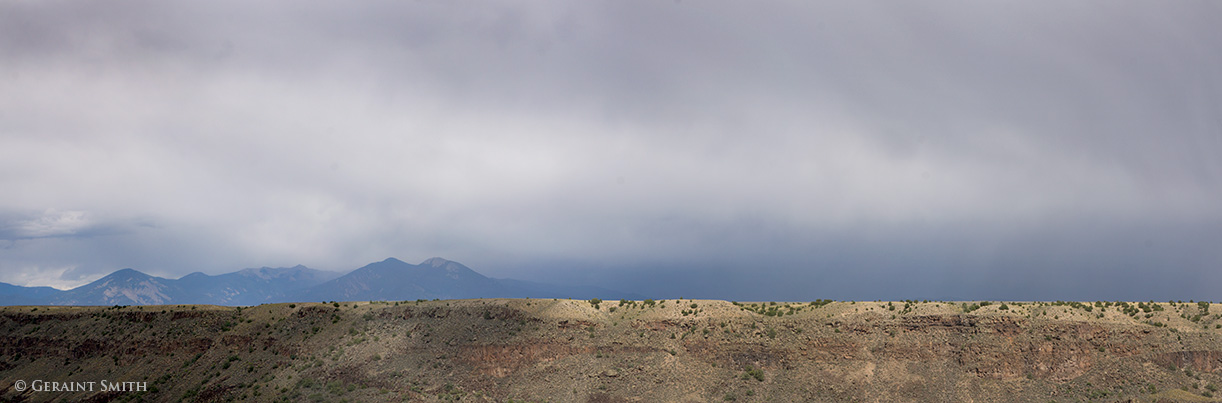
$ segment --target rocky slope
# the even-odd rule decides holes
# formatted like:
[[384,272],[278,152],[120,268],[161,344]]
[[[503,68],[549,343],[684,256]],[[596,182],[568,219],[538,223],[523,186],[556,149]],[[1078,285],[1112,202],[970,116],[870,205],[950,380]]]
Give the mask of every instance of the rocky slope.
[[[206,306],[70,307],[0,307],[0,401],[448,401],[655,402],[754,401],[901,402],[948,401],[1213,401],[1222,383],[1222,307],[1194,303],[1124,304],[1011,303],[986,305],[937,302],[835,302],[738,304],[724,301],[694,300],[600,302],[544,299],[272,304],[246,308]],[[15,388],[17,381],[145,381],[146,392],[37,392]]]

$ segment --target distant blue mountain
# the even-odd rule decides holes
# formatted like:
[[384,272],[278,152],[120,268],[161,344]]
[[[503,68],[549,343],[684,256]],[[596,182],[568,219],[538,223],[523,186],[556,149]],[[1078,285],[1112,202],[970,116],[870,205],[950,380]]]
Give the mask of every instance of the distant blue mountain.
[[70,290],[62,291],[47,287],[23,287],[0,283],[0,305],[144,305],[177,304],[254,305],[264,303],[279,302],[287,299],[289,295],[338,277],[339,273],[316,270],[301,266],[289,268],[272,268],[246,269],[236,272],[213,276],[196,272],[178,279],[168,279],[149,275],[130,268],[119,270],[91,283]]
[[61,291],[51,287],[25,287],[4,283],[0,283],[0,305],[39,305],[46,304],[49,299]]
[[316,270],[299,265],[291,268],[270,268],[246,269],[236,272],[213,276],[198,272],[190,274],[178,280],[185,292],[175,303],[230,305],[253,305],[283,301],[290,296],[340,276],[340,273]]
[[389,258],[380,262],[372,263],[335,279],[311,288],[297,295],[299,299],[305,301],[394,300],[425,299],[453,299],[508,296],[512,293],[501,284],[480,274],[461,264],[439,258],[429,259],[418,265],[413,265],[394,258]]
[[127,268],[112,273],[94,282],[69,290],[58,293],[51,298],[49,303],[55,305],[148,305],[173,304],[176,296],[180,297],[184,294],[182,288],[176,281],[148,275],[133,269]]
[[490,279],[459,263],[440,258],[429,259],[416,266],[394,258],[389,258],[343,274],[316,270],[305,267],[248,269],[214,276],[196,272],[177,279],[167,279],[153,276],[131,269],[119,270],[96,281],[70,290],[62,291],[47,287],[24,287],[0,283],[0,305],[149,305],[174,304],[252,305],[281,302],[492,298],[567,298],[642,299],[639,295],[586,286],[562,286],[508,279]]

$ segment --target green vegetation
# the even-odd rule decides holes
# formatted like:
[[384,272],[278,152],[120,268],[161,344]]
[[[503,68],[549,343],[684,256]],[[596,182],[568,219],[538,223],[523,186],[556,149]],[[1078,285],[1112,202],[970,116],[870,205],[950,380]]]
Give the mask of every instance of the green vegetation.
[[765,378],[764,372],[760,369],[755,368],[749,365],[745,367],[744,371],[740,377],[744,380],[748,380],[753,378],[760,382],[764,382]]
[[969,305],[966,303],[962,303],[961,308],[964,313],[970,313],[983,307],[992,304],[988,301],[982,301],[982,302]]
[[1059,300],[1049,304],[1052,306],[1068,306],[1076,309],[1080,309],[1086,312],[1093,312],[1094,306],[1075,301],[1065,302],[1067,301],[1059,301]]

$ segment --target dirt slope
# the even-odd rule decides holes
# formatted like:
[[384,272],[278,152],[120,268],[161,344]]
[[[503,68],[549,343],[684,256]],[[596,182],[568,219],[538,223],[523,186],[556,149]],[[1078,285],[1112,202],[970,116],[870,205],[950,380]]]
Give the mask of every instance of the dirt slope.
[[[971,304],[940,302],[885,302],[739,303],[705,300],[606,302],[496,299],[435,301],[275,304],[244,308],[201,306],[85,307],[0,307],[0,401],[444,401],[657,402],[754,401],[901,402],[948,401],[1213,401],[1222,386],[1222,307],[1194,303],[1098,304],[1050,303]],[[146,381],[145,392],[18,392],[15,381],[99,381]]]

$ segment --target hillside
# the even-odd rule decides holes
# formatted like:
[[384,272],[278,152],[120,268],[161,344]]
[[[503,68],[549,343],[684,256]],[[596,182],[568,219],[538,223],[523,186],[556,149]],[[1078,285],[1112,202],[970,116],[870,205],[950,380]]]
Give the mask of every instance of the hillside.
[[[1214,401],[1222,382],[1222,306],[1192,303],[1046,303],[972,304],[941,302],[883,302],[737,303],[709,300],[600,302],[553,299],[475,299],[426,301],[269,304],[248,308],[188,305],[119,307],[2,307],[0,315],[0,400],[9,401],[178,401],[447,401],[492,402],[520,401],[589,402],[821,401],[826,402],[1029,401]],[[38,380],[78,381],[147,381],[146,392],[17,392],[15,382]]]

